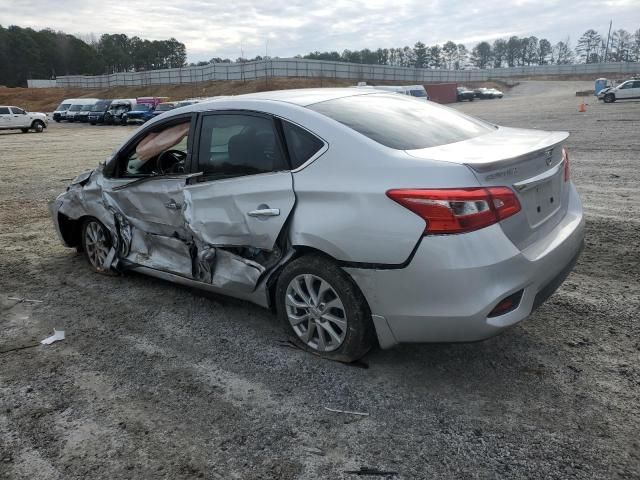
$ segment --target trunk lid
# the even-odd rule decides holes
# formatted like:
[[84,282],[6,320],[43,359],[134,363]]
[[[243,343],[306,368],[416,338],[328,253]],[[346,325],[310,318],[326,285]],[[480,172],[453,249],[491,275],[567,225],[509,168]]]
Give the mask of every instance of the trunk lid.
[[[518,197],[522,210],[517,214],[499,223],[515,245],[522,249],[549,233],[560,221],[566,213],[569,193],[569,183],[564,181],[564,165],[562,151],[562,143],[570,135],[566,132],[556,132],[500,127],[493,132],[464,141],[425,149],[406,151],[409,155],[419,158],[462,164],[468,166],[482,186],[505,186],[511,188]],[[452,187],[464,187],[453,184]]]

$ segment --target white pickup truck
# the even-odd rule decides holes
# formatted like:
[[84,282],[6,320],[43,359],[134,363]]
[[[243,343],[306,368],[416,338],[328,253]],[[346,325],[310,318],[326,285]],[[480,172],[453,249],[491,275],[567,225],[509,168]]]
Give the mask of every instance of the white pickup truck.
[[40,134],[47,127],[48,121],[46,114],[35,112],[27,112],[20,108],[13,106],[0,106],[0,130],[19,129],[26,134],[30,129]]

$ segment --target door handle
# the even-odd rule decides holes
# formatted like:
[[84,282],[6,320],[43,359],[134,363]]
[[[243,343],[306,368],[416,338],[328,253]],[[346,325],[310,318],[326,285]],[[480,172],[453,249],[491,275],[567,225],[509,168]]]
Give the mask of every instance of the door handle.
[[181,205],[176,203],[175,200],[171,199],[169,202],[165,203],[165,207],[169,209],[176,210],[177,210],[181,209]]
[[280,209],[276,208],[262,208],[264,209],[260,209],[252,210],[246,214],[252,217],[264,217],[279,216],[280,214]]

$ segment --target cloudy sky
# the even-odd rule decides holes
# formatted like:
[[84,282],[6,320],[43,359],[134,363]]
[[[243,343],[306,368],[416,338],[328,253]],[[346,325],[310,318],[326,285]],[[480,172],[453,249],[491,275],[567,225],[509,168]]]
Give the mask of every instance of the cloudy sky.
[[348,1],[344,0],[156,0],[149,2],[110,0],[0,0],[0,21],[4,27],[12,24],[40,29],[50,28],[76,34],[124,33],[150,39],[164,39],[173,37],[186,44],[189,61],[207,60],[214,56],[237,58],[243,50],[245,57],[268,54],[272,56],[286,57],[318,50],[336,50],[404,46],[420,41],[430,45],[451,40],[471,46],[480,41],[513,35],[547,37],[552,43],[570,36],[573,43],[589,27],[606,35],[610,18],[614,29],[623,28],[631,32],[640,29],[640,0],[547,0],[485,1],[439,0],[435,1],[391,0]]

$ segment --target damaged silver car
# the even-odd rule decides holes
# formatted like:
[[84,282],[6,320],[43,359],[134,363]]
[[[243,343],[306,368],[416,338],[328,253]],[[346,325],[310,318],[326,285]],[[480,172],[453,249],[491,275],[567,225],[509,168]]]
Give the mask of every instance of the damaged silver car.
[[102,274],[131,270],[242,299],[276,310],[287,332],[301,347],[334,360],[353,361],[363,355],[377,342],[383,349],[402,342],[470,341],[489,337],[524,319],[560,285],[576,261],[583,241],[584,223],[580,200],[569,177],[569,157],[562,145],[568,134],[498,127],[441,106],[375,90],[341,89],[311,89],[262,93],[217,99],[175,109],[145,124],[100,167],[82,174],[50,206],[56,229],[65,245],[83,251],[91,267]]

